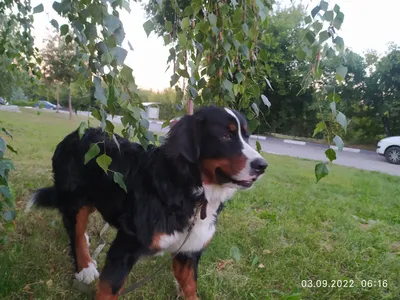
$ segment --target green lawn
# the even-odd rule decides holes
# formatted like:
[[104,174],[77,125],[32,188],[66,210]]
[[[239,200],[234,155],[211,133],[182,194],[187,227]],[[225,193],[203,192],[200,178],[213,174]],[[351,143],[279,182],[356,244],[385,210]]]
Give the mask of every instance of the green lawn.
[[[335,165],[330,175],[317,184],[313,175],[315,162],[281,156],[265,154],[269,164],[267,174],[253,189],[237,194],[220,216],[216,235],[202,258],[199,268],[198,292],[200,299],[400,299],[400,178],[373,172],[362,171]],[[83,295],[71,288],[73,275],[68,253],[68,242],[59,215],[52,211],[35,210],[26,216],[22,210],[26,200],[33,189],[51,184],[51,157],[57,143],[68,133],[77,127],[83,118],[74,117],[70,122],[67,115],[43,112],[39,117],[32,110],[24,110],[21,114],[0,112],[0,120],[15,136],[12,144],[19,152],[18,156],[12,154],[17,170],[11,173],[11,179],[16,190],[18,211],[16,232],[10,236],[10,243],[0,249],[0,299],[86,299]],[[124,299],[176,299],[172,271],[167,267],[149,284]],[[145,258],[134,267],[128,282],[132,283],[142,278],[169,257]],[[301,288],[302,280],[327,280],[328,284],[340,280],[354,280],[354,287],[329,287]],[[91,251],[97,246],[96,237],[104,224],[97,215],[92,217],[89,233],[92,239]],[[361,280],[387,280],[387,287],[361,288]],[[237,247],[240,252],[240,260],[232,260],[231,247]],[[107,246],[97,259],[100,268],[104,262]],[[111,241],[113,230],[107,232],[107,241]]]

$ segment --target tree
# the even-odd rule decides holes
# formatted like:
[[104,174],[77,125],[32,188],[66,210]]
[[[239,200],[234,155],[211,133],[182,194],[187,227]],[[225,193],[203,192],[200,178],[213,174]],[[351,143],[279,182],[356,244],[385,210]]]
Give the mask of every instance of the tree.
[[62,39],[56,34],[49,37],[46,41],[46,46],[41,53],[43,60],[43,68],[44,80],[57,85],[57,110],[58,112],[59,100],[59,91],[60,87],[64,82],[67,86],[68,92],[68,104],[70,115],[70,120],[72,117],[72,106],[71,83],[76,80],[79,76],[75,69],[75,65],[78,63],[78,58],[74,50],[75,45],[72,42],[68,43]]
[[400,134],[400,54],[400,47],[396,45],[391,45],[386,55],[377,61],[374,66],[375,70],[367,80],[367,86],[365,99],[367,104],[373,106],[376,114],[380,118],[387,136]]

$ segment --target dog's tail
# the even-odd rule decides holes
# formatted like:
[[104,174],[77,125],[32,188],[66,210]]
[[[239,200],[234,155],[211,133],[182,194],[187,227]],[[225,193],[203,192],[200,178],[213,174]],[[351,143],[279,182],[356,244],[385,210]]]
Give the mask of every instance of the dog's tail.
[[51,187],[43,188],[36,191],[28,202],[25,209],[25,212],[28,212],[34,206],[44,207],[51,208],[56,208],[57,206],[57,195],[56,190],[54,186]]

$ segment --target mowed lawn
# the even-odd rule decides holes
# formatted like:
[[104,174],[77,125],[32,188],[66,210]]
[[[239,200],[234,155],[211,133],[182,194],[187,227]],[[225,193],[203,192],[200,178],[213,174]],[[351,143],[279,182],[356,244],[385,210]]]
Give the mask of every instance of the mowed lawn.
[[[250,190],[237,193],[219,217],[216,235],[202,257],[199,268],[198,292],[201,299],[400,299],[400,178],[374,172],[369,172],[335,165],[327,178],[316,184],[314,174],[315,162],[287,157],[265,154],[269,164],[267,174]],[[68,114],[43,113],[39,116],[32,110],[24,110],[19,114],[0,111],[0,122],[14,134],[12,144],[20,154],[10,156],[15,160],[16,170],[11,173],[11,180],[16,191],[18,212],[16,233],[11,233],[8,246],[0,246],[0,299],[86,299],[86,297],[72,288],[73,271],[68,252],[68,242],[59,214],[50,210],[34,210],[27,215],[22,210],[30,193],[35,189],[51,184],[51,158],[57,143],[67,134],[76,128],[84,117],[74,117],[73,121],[68,121]],[[175,289],[171,268],[165,268],[149,284],[123,299],[175,299]],[[144,258],[133,268],[128,281],[128,285],[142,279],[169,257]],[[91,252],[96,248],[98,234],[104,224],[98,215],[92,215],[88,232],[91,237]],[[302,280],[323,281],[336,287],[302,287]],[[102,267],[108,245],[97,258],[98,266]],[[361,288],[361,280],[371,280],[372,287]],[[107,241],[111,242],[114,231],[107,231]],[[386,287],[379,286],[379,280],[388,282]]]

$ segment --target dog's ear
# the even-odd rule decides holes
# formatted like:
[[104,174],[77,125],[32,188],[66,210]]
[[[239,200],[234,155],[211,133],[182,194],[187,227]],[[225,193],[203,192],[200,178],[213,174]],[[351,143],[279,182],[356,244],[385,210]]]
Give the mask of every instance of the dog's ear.
[[169,155],[173,156],[177,156],[181,155],[189,161],[189,162],[194,163],[199,159],[200,153],[199,125],[199,121],[197,117],[192,115],[185,115],[177,122],[172,126],[166,137],[165,143],[165,147]]

